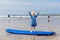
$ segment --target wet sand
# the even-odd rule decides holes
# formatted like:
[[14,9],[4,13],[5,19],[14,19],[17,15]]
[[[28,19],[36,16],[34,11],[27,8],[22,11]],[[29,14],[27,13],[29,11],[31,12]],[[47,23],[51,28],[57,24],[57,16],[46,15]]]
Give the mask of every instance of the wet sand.
[[0,21],[0,40],[60,40],[60,17],[51,17],[51,22],[49,23],[48,24],[47,17],[38,17],[37,20],[38,25],[36,29],[36,30],[43,31],[52,31],[56,32],[56,34],[52,36],[43,36],[29,35],[20,35],[7,33],[5,30],[8,28],[11,28],[23,30],[29,30],[30,28],[30,18],[21,18],[17,17],[19,18],[15,17],[16,18],[12,17],[14,18],[8,18],[4,17],[3,19],[1,16]]

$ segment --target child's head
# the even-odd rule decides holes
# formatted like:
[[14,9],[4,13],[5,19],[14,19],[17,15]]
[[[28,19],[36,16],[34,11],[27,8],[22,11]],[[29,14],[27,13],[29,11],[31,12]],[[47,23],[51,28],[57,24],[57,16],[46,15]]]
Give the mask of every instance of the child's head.
[[33,12],[32,10],[32,16],[36,15],[35,14],[34,10]]

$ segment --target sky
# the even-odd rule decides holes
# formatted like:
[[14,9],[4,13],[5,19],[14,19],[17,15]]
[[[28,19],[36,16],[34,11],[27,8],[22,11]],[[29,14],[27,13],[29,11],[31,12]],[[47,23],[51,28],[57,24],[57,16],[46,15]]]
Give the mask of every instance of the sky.
[[28,15],[29,10],[30,12],[35,11],[37,14],[39,12],[41,14],[60,14],[60,0],[0,0],[0,15],[8,15],[9,14],[14,15],[12,14],[17,15]]

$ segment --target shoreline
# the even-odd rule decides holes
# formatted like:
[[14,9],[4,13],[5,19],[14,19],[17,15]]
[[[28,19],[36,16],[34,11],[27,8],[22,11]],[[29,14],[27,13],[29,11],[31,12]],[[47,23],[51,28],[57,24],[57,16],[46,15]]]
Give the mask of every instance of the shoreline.
[[[31,17],[29,16],[9,16],[12,17]],[[37,16],[40,17],[49,17],[47,16]],[[60,17],[60,16],[49,16],[52,17]],[[6,16],[0,16],[1,17],[8,17],[8,15]]]

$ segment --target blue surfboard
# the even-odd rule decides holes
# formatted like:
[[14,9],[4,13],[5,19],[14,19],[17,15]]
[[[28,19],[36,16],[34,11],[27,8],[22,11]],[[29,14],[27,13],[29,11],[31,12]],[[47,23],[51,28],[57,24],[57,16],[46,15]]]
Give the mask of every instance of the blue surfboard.
[[6,29],[6,32],[14,34],[19,34],[30,35],[45,35],[45,36],[57,34],[55,32],[51,32],[39,31],[34,31],[30,32],[29,30],[22,30],[10,29]]

